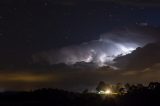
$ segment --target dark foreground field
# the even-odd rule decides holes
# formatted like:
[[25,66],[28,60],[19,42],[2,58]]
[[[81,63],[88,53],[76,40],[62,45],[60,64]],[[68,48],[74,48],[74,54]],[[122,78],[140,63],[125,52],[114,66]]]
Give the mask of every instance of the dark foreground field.
[[149,87],[144,87],[132,86],[128,92],[129,93],[116,95],[115,96],[111,95],[101,95],[94,93],[89,93],[85,92],[81,93],[75,93],[62,90],[54,89],[44,89],[38,90],[31,92],[6,92],[0,93],[0,106],[144,106],[148,105],[153,106],[160,106],[160,84],[158,83],[153,83],[148,86]]

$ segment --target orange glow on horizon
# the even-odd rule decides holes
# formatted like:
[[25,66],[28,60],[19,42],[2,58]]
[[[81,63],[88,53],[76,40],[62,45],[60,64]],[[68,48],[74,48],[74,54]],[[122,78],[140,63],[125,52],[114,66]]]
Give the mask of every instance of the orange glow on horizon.
[[1,73],[0,76],[0,82],[47,82],[48,80],[48,82],[52,80],[55,80],[55,77],[52,77],[55,75],[49,74],[41,74],[43,73],[39,74],[27,73]]

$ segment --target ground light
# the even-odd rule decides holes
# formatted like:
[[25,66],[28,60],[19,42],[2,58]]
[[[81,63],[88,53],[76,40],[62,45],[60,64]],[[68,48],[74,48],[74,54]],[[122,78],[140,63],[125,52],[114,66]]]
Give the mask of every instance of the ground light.
[[107,89],[104,93],[108,95],[113,93],[111,89]]
[[109,95],[117,95],[118,93],[112,91],[112,89],[108,89],[110,88],[106,89],[105,91],[99,91],[98,94]]

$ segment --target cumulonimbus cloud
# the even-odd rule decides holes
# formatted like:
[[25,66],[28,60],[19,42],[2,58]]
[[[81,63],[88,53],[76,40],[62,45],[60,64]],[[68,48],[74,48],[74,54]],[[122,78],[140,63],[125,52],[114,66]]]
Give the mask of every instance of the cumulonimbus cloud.
[[73,45],[61,48],[56,50],[54,49],[47,51],[41,52],[33,55],[33,62],[36,63],[53,65],[54,64],[64,63],[69,65],[74,64],[78,62],[85,62],[87,63],[92,62],[98,65],[98,66],[111,65],[113,64],[113,59],[120,55],[125,55],[132,52],[134,50],[138,47],[141,47],[149,43],[151,43],[155,41],[156,34],[153,30],[149,29],[138,30],[136,29],[130,29],[126,28],[128,29],[115,30],[101,35],[100,38],[100,39],[88,42],[83,43],[78,45]]

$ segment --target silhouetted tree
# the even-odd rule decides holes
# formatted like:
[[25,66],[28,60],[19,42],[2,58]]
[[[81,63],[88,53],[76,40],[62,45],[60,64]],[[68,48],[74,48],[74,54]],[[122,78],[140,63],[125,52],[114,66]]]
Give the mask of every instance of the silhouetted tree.
[[150,84],[148,86],[149,89],[156,89],[160,88],[160,83],[158,82],[150,82]]
[[100,91],[105,91],[106,89],[106,83],[104,81],[100,81],[97,87],[96,86],[96,90],[99,92]]
[[129,92],[135,92],[133,91],[137,90],[137,86],[135,85],[131,85],[129,89]]
[[125,88],[120,88],[118,94],[123,95],[127,92],[126,91]]
[[139,90],[144,88],[143,84],[137,84],[137,89],[139,89]]
[[128,92],[130,89],[131,85],[128,83],[124,85]]
[[120,89],[122,88],[122,84],[121,83],[117,83],[115,86],[115,92],[119,93]]

